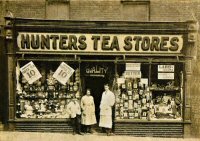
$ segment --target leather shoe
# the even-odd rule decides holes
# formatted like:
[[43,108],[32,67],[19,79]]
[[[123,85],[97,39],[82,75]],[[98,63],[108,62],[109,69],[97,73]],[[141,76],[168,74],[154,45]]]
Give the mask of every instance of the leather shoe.
[[83,133],[80,132],[77,134],[81,135],[85,135]]
[[107,136],[111,136],[111,133],[107,133]]

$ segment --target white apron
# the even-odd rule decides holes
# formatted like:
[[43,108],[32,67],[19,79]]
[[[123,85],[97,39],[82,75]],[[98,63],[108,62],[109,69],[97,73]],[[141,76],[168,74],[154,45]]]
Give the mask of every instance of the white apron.
[[81,102],[81,107],[83,111],[82,114],[81,123],[84,125],[89,125],[96,124],[95,108],[94,101],[92,96],[88,96],[86,95],[82,97]]
[[99,126],[102,127],[108,128],[112,128],[112,106],[114,105],[115,101],[115,94],[114,96],[113,92],[109,91],[105,92],[103,92],[100,106],[100,117]]

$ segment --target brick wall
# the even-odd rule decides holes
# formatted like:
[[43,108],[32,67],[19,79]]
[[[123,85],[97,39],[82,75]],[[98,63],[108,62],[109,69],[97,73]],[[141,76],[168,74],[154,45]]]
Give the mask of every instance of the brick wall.
[[193,81],[191,85],[191,114],[192,112],[191,116],[191,120],[192,122],[191,127],[192,131],[191,129],[191,134],[195,137],[200,137],[200,104],[199,106],[200,100],[200,34],[197,42],[198,43],[197,46],[197,52],[198,52],[197,56],[197,60],[193,62]]
[[190,0],[192,1],[184,0],[169,0],[165,1],[161,0],[151,0],[151,10],[150,8],[151,16],[151,21],[185,21],[196,18],[199,20],[200,20],[200,1],[198,0]]
[[[137,20],[134,16],[130,18],[124,17],[127,16],[130,14],[125,14],[124,13],[123,6],[120,0],[98,0],[100,1],[94,0],[70,0],[69,7],[69,18],[73,20],[133,20]],[[150,7],[150,21],[184,21],[193,19],[197,19],[200,23],[200,1],[198,0],[151,0]],[[8,9],[13,13],[15,17],[32,18],[46,18],[46,0],[0,0],[0,25],[4,23],[5,10]],[[192,89],[191,96],[191,108],[192,112],[191,117],[192,121],[191,128],[191,132],[193,136],[200,136],[200,104],[199,106],[200,100],[200,45],[198,47],[198,55],[197,59],[194,63],[193,73],[193,81],[191,85],[192,86],[191,91]],[[142,11],[138,11],[138,14],[133,15],[141,15]],[[128,13],[132,10],[128,10],[127,9]],[[200,44],[200,40],[199,38],[198,43]],[[65,17],[63,14],[62,17]]]
[[139,4],[136,2],[125,3],[123,2],[122,4],[121,0],[98,0],[100,1],[94,0],[70,0],[70,19],[81,20],[112,20],[116,21],[121,20],[140,21],[148,21],[149,17],[149,11],[148,13],[149,8],[147,4],[143,3],[144,4]]
[[101,1],[93,0],[71,0],[70,3],[70,19],[79,20],[120,20],[121,18],[121,4],[120,0],[100,0]]
[[151,0],[151,10],[150,8],[151,16],[151,21],[184,21],[190,19],[191,19],[190,13],[188,11],[191,4],[188,5],[188,2],[186,5],[186,0],[169,0],[165,1],[161,0]]
[[2,7],[0,11],[0,24],[2,24],[4,20],[4,16],[6,15],[6,10],[8,10],[12,12],[14,16],[14,17],[31,18],[45,18],[45,0],[6,0],[1,0],[0,5],[0,7]]
[[[124,8],[123,10],[123,5],[120,0],[70,0],[70,19],[77,20],[122,20],[127,19],[124,15],[128,16],[131,15],[130,10],[127,14],[123,14]],[[151,0],[150,7],[150,21],[184,21],[196,18],[200,21],[200,0],[194,0],[190,1],[186,0],[165,0],[167,1],[159,0]],[[46,0],[0,0],[0,24],[3,24],[3,18],[5,15],[5,10],[8,9],[13,13],[15,17],[32,18],[46,18]],[[136,20],[141,17],[132,17],[127,20]],[[141,15],[145,11],[138,11],[138,15]]]
[[4,23],[4,10],[5,12],[4,8],[5,10],[4,6],[4,2],[2,1],[0,1],[0,10],[1,8],[0,13],[0,25],[3,25]]

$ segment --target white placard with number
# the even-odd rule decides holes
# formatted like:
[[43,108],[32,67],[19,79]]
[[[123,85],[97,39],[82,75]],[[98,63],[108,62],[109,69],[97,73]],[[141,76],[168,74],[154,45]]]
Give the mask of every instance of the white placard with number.
[[42,76],[32,61],[22,67],[20,69],[21,72],[25,78],[28,82],[30,84],[31,84],[37,80],[42,77]]
[[54,78],[58,80],[61,84],[66,85],[66,83],[74,72],[74,69],[70,67],[70,66],[63,62],[62,62],[59,67],[58,67],[56,71],[53,75]]

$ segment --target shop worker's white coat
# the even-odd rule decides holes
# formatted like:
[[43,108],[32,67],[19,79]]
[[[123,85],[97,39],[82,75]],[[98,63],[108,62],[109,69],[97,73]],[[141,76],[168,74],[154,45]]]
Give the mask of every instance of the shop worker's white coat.
[[82,112],[81,123],[84,125],[91,125],[96,123],[95,108],[95,106],[94,101],[92,96],[88,96],[86,95],[82,97],[81,102],[81,107],[83,111]]
[[70,118],[75,118],[77,114],[78,115],[81,115],[81,112],[79,103],[76,101],[70,101],[70,102],[67,106],[67,110],[70,116]]
[[112,106],[114,105],[115,101],[115,96],[109,89],[107,92],[103,92],[101,101],[100,106],[100,117],[99,126],[102,127],[108,128],[112,128]]

